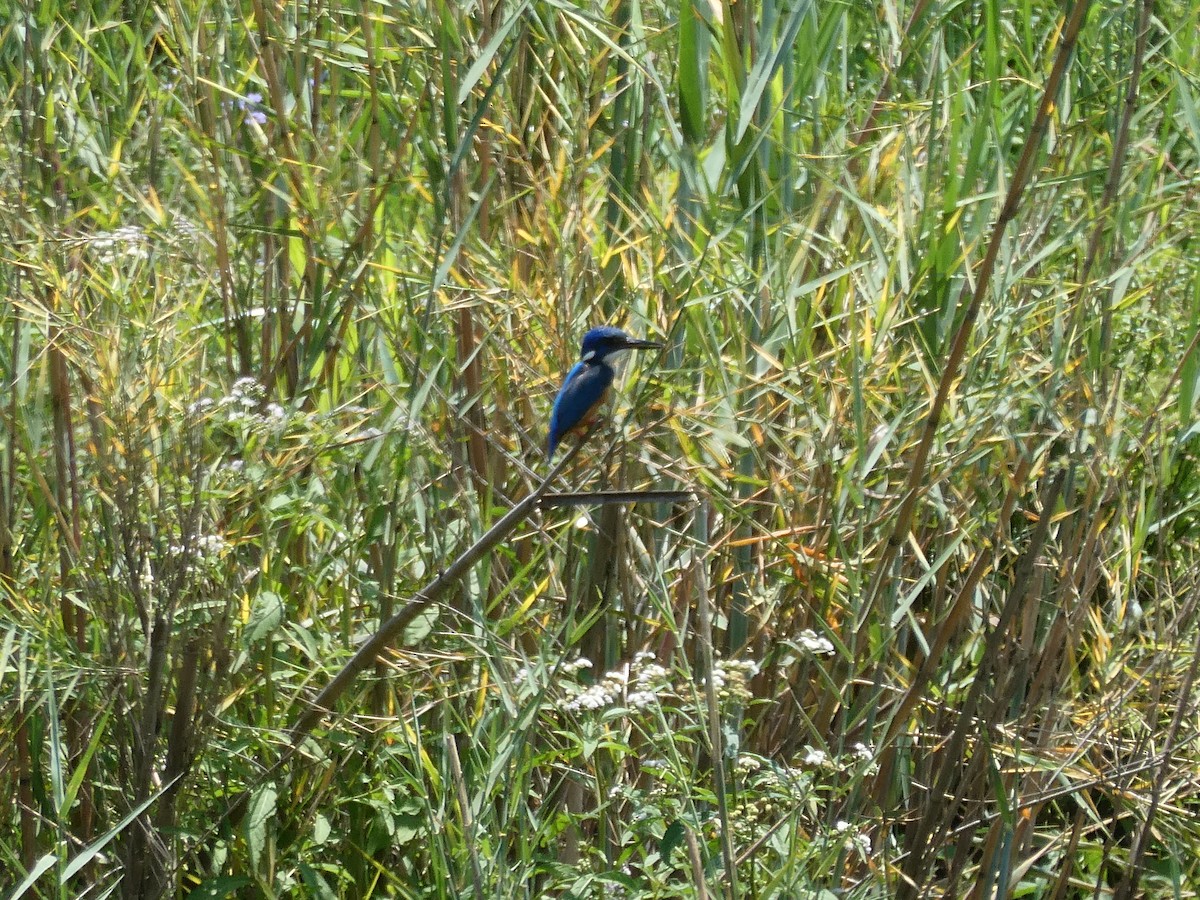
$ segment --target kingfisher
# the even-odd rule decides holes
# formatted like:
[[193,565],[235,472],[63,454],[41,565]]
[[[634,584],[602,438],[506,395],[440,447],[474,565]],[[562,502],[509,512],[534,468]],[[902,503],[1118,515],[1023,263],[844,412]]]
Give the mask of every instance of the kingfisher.
[[562,438],[573,431],[582,431],[591,427],[596,420],[600,408],[606,400],[616,374],[610,362],[621,352],[636,349],[660,349],[663,345],[657,342],[634,338],[618,328],[607,325],[591,328],[584,336],[581,345],[581,358],[568,373],[556,397],[551,414],[548,441],[548,455],[551,459]]

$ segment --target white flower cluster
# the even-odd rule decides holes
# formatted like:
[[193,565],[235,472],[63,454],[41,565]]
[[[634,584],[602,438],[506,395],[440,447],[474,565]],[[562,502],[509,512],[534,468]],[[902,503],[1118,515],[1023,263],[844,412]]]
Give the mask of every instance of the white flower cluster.
[[618,672],[611,672],[598,682],[588,687],[566,702],[563,707],[567,712],[577,712],[583,710],[598,710],[611,705],[622,692],[623,684],[617,677]]
[[593,665],[591,661],[585,657],[579,657],[574,660],[563,663],[560,670],[566,674],[575,674],[585,669],[590,669]]
[[263,404],[266,392],[256,378],[243,377],[234,382],[228,395],[216,401],[209,398],[202,398],[189,405],[188,412],[192,417],[200,418],[219,413],[227,424],[255,429],[280,427],[287,422],[288,413],[281,405],[274,403]]
[[763,762],[762,758],[750,754],[742,753],[737,756],[735,766],[735,770],[740,776],[744,778],[760,771],[763,767]]
[[724,699],[731,698],[739,702],[747,702],[751,697],[749,682],[759,671],[759,665],[751,660],[716,660],[711,678],[719,696]]
[[822,768],[830,765],[830,760],[828,754],[824,751],[807,745],[804,749],[804,755],[802,759],[802,765],[812,767]]
[[834,827],[836,833],[843,838],[846,848],[850,850],[855,850],[864,855],[869,854],[871,847],[869,838],[865,833],[856,831],[850,823],[844,820],[838,820]]
[[197,556],[202,558],[208,556],[218,556],[226,551],[229,545],[221,535],[217,534],[199,535],[195,542],[195,552]]
[[[191,575],[199,573],[214,573],[231,546],[220,534],[197,535],[189,544],[170,544],[166,549],[166,560],[160,560],[157,569],[158,575],[165,571],[183,571]],[[137,575],[141,589],[147,592],[154,592],[158,581],[156,569],[148,555],[142,561],[141,571]]]
[[219,534],[197,535],[188,547],[181,544],[173,544],[168,547],[168,553],[173,557],[186,560],[186,572],[193,573],[204,567],[210,566],[218,561],[228,550],[230,546],[226,540]]
[[868,768],[873,768],[874,750],[860,741],[853,745],[849,753],[839,757],[832,757],[823,750],[809,746],[804,746],[800,760],[800,767],[839,769],[848,769],[857,768],[860,763],[869,763]]
[[[827,787],[839,778],[839,772],[861,765],[861,760],[873,758],[873,753],[865,744],[857,743],[849,752],[836,757],[817,747],[805,746],[790,765],[751,754],[738,754],[734,771],[745,786],[731,812],[733,826],[745,840],[756,840],[784,816],[792,815],[798,810],[819,810]],[[871,845],[868,834],[839,819],[825,836],[836,841],[850,851],[866,856],[870,854]]]
[[[569,712],[577,712],[583,710],[597,710],[623,703],[627,707],[638,710],[650,707],[657,701],[660,692],[669,688],[669,671],[656,662],[654,653],[638,652],[630,663],[608,672],[594,684],[580,690],[563,704],[563,709]],[[581,658],[562,667],[570,674],[592,666],[591,661]]]
[[797,636],[800,646],[805,650],[814,655],[832,655],[835,651],[833,644],[826,637],[819,635],[811,629],[806,629]]
[[642,651],[635,655],[632,669],[633,681],[627,700],[630,707],[637,709],[645,709],[657,702],[659,691],[669,687],[669,673],[667,669],[656,662],[654,653]]
[[207,558],[219,556],[227,550],[229,545],[221,535],[212,534],[210,535],[200,535],[195,538],[190,547],[186,547],[181,544],[173,544],[169,546],[168,551],[172,556],[182,556],[187,555],[196,560],[203,560]]

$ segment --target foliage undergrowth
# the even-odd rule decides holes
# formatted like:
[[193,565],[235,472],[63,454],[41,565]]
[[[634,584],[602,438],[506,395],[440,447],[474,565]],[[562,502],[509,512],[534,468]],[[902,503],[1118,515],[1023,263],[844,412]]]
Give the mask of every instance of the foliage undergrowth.
[[[722,0],[299,5],[0,1],[0,374],[0,782],[13,801],[0,823],[0,887],[8,896],[653,897],[1194,896],[1200,888],[1198,765],[1200,276],[1197,264],[1200,10],[1188,3],[832,3]],[[361,643],[544,477],[548,406],[587,326],[606,321],[666,344],[629,362],[610,417],[554,489],[683,490],[692,501],[539,509],[456,588],[420,614],[309,734],[291,729]]]

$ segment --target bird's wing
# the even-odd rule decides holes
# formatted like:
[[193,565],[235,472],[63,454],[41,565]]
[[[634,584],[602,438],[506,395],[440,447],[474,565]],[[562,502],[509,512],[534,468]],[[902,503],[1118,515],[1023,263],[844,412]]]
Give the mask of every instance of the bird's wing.
[[562,437],[584,422],[593,409],[603,401],[614,377],[613,369],[606,365],[579,362],[572,368],[557,396],[552,411],[549,434],[549,451],[551,456]]

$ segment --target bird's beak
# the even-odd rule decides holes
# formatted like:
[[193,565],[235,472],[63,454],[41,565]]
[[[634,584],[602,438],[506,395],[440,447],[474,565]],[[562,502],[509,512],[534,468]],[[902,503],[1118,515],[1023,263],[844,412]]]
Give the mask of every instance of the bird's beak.
[[659,342],[652,341],[633,338],[628,338],[624,344],[623,349],[631,350],[642,349],[662,349],[664,345]]

